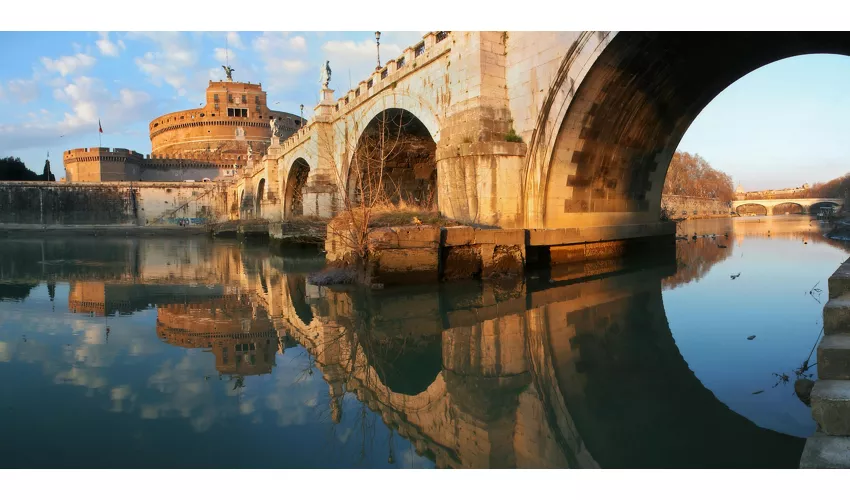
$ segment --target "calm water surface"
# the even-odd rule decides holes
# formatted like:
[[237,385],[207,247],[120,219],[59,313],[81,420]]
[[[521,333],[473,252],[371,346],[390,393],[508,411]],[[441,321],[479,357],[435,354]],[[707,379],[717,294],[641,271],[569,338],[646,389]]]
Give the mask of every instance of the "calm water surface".
[[628,265],[614,260],[532,274],[522,283],[468,283],[367,292],[351,288],[319,288],[308,285],[305,276],[323,267],[322,255],[192,239],[0,239],[0,380],[0,467],[606,467],[797,467],[805,437],[815,431],[809,408],[794,395],[794,380],[816,377],[816,368],[801,370],[819,336],[828,277],[849,255],[844,244],[823,238],[820,223],[802,215],[688,222],[680,225],[675,258]]

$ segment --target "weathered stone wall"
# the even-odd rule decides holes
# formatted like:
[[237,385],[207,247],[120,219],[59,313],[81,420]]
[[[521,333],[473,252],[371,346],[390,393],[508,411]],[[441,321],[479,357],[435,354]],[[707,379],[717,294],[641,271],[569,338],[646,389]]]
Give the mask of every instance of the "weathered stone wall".
[[194,225],[226,218],[227,196],[225,187],[215,183],[138,183],[120,182],[89,184],[21,182],[1,182],[0,187],[0,223],[51,225],[150,225],[177,224],[179,218],[188,218]]
[[662,208],[662,214],[672,219],[717,216],[729,216],[732,211],[731,203],[718,200],[684,196],[676,196],[664,195],[661,200]]

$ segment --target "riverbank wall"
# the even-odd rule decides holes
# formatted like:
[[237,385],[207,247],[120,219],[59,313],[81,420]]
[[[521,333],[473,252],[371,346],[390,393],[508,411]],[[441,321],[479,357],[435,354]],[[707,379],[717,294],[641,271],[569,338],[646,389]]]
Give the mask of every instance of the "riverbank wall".
[[[330,268],[350,268],[358,274],[358,281],[371,286],[379,286],[472,279],[497,279],[522,276],[528,268],[577,265],[582,266],[586,263],[649,256],[675,258],[675,222],[565,229],[490,229],[465,226],[443,227],[419,225],[371,228],[362,238],[349,232],[347,224],[332,224],[328,225],[325,242],[326,262]],[[362,239],[364,243],[360,251],[356,243]]]
[[77,226],[113,226],[200,226],[227,219],[229,211],[226,186],[219,183],[143,182],[62,183],[0,181],[0,224],[9,229],[22,229],[26,226],[64,226],[68,231]]
[[719,200],[685,196],[663,195],[661,203],[662,207],[662,214],[666,216],[669,220],[679,220],[701,218],[728,217],[735,216],[731,207],[731,202],[724,202]]

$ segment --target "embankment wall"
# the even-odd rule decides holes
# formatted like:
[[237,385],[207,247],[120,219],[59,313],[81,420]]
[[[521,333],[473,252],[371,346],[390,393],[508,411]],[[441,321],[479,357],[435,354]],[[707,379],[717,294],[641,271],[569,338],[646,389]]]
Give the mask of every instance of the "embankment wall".
[[227,195],[225,187],[217,183],[152,183],[110,182],[93,184],[85,183],[7,182],[0,182],[0,223],[47,225],[126,225],[142,226],[179,224],[181,219],[195,225],[227,219]]

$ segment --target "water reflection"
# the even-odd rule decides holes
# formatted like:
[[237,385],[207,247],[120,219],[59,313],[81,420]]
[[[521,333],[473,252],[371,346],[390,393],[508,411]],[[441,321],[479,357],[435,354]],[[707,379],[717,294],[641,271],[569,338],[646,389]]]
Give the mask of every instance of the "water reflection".
[[[306,275],[322,267],[322,256],[289,252],[281,257],[262,249],[198,240],[106,240],[90,241],[10,240],[0,242],[0,375],[21,382],[0,388],[0,400],[11,402],[0,418],[5,466],[69,466],[72,454],[76,466],[448,467],[796,467],[804,439],[738,405],[703,364],[705,356],[695,354],[688,294],[698,284],[704,294],[724,294],[710,284],[715,269],[732,260],[751,238],[807,240],[832,249],[803,219],[794,223],[718,221],[688,225],[688,239],[677,242],[677,262],[602,262],[530,276],[524,283],[408,287],[367,293],[355,288],[320,288],[307,284]],[[37,454],[27,442],[34,436],[43,443]],[[740,348],[726,346],[727,352],[740,357]],[[67,309],[54,306],[67,299]]]

